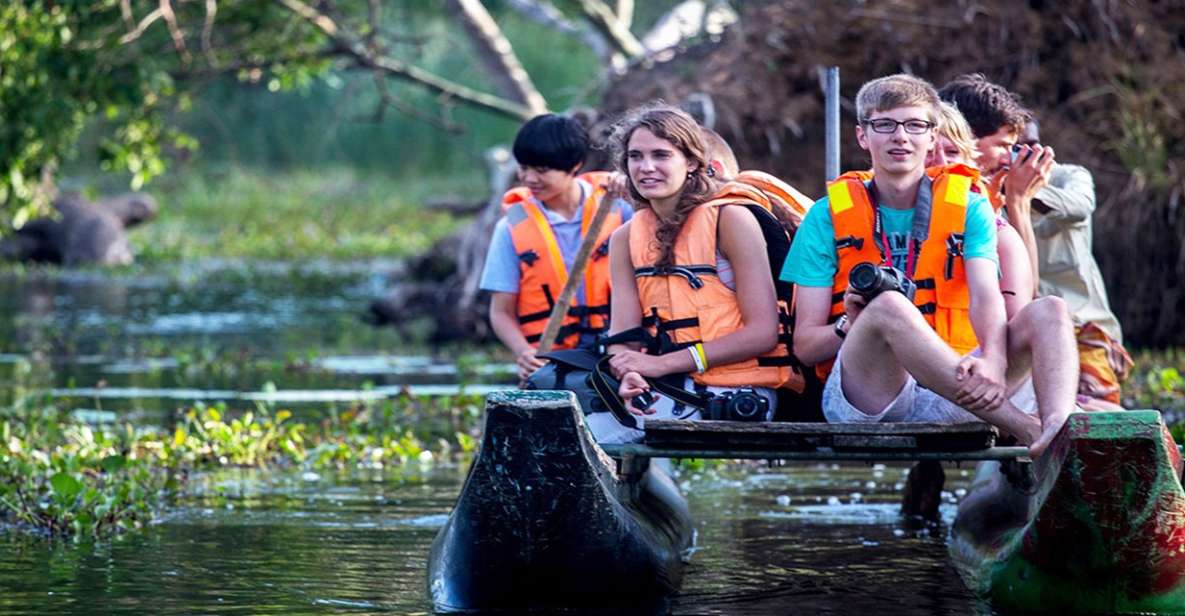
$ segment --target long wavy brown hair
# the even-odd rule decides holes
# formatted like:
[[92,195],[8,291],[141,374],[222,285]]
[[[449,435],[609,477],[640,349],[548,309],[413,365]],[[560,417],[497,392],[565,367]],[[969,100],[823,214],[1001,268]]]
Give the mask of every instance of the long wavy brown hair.
[[614,132],[612,141],[618,168],[629,179],[627,183],[630,197],[636,209],[648,209],[652,205],[637,190],[629,175],[628,160],[628,146],[633,133],[639,128],[645,128],[657,137],[669,142],[682,152],[689,164],[694,164],[695,170],[689,173],[681,189],[674,216],[669,219],[659,217],[655,237],[659,250],[659,259],[653,264],[657,267],[667,267],[673,264],[674,244],[688,215],[694,208],[710,199],[719,189],[720,183],[711,176],[708,163],[707,146],[701,134],[699,125],[690,115],[678,109],[660,104],[655,104],[635,110],[619,123]]

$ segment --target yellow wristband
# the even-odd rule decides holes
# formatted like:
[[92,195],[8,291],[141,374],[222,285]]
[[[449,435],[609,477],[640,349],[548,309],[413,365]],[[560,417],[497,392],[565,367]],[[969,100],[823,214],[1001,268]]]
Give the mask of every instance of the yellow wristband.
[[702,363],[703,367],[703,371],[709,370],[709,365],[702,343],[696,343],[694,348]]

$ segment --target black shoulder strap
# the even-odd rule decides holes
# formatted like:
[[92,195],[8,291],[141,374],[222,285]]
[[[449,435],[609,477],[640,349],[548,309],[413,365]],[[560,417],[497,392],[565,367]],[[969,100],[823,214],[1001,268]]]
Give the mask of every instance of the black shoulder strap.
[[618,392],[621,383],[611,375],[608,364],[611,355],[604,355],[597,363],[590,377],[591,384],[598,395],[619,422],[629,428],[639,429],[634,417],[626,408]]
[[[637,423],[632,413],[629,412],[619,394],[620,381],[613,377],[608,364],[612,355],[604,355],[597,363],[591,377],[593,388],[622,425],[637,429]],[[687,390],[663,380],[646,377],[646,379],[652,390],[670,398],[678,403],[704,410],[712,395],[705,396]]]
[[791,246],[791,241],[785,229],[771,212],[756,204],[746,204],[745,207],[753,214],[760,226],[765,242],[777,298],[789,301],[793,295],[793,284],[780,279],[781,270]]
[[644,327],[640,326],[625,330],[599,340],[598,344],[604,347],[616,344],[623,344],[637,342],[649,348],[653,343],[653,338]]

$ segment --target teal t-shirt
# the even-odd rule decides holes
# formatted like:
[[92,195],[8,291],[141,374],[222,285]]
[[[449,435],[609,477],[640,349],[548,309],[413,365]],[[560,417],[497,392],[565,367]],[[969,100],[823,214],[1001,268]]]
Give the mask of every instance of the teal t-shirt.
[[[827,197],[823,197],[811,207],[796,233],[794,240],[780,274],[782,280],[809,287],[831,287],[838,268],[838,257],[835,246],[834,229]],[[987,258],[998,264],[995,215],[988,200],[978,193],[971,193],[966,210],[964,237],[964,259]],[[878,204],[887,238],[891,248],[893,265],[901,270],[905,270],[914,212],[914,209],[902,210]]]

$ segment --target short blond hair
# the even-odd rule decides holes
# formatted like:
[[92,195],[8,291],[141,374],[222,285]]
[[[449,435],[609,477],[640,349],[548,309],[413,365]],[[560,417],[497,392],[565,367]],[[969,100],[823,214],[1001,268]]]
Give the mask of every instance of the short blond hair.
[[719,180],[729,180],[734,178],[740,173],[739,164],[734,152],[725,139],[712,129],[700,126],[701,134],[707,146],[709,163],[714,161],[719,162],[722,169],[722,176]]
[[938,134],[946,138],[958,148],[961,157],[967,162],[975,161],[977,152],[975,138],[971,128],[964,116],[955,105],[942,100],[938,109],[938,124],[937,128]]
[[929,82],[909,74],[895,74],[866,82],[857,93],[856,101],[857,119],[861,124],[868,120],[874,111],[888,111],[903,107],[917,106],[929,108],[929,121],[937,122],[937,110],[940,100],[936,90]]

